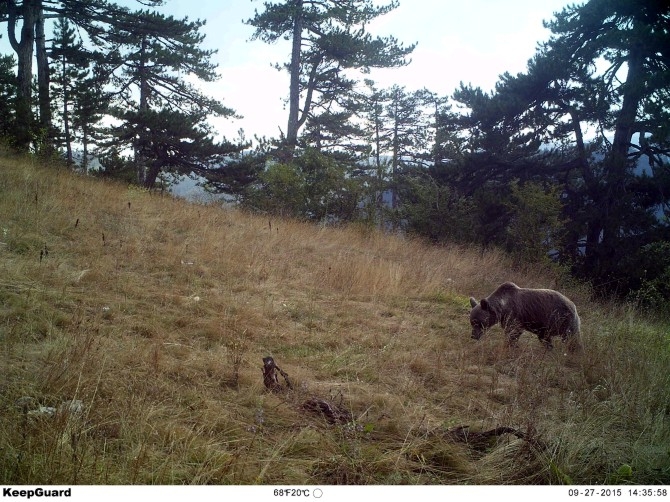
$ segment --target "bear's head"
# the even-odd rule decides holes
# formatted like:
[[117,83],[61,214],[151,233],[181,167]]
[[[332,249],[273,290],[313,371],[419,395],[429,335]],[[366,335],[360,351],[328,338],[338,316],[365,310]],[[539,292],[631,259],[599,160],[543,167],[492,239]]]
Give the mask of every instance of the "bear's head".
[[487,329],[494,325],[498,320],[496,313],[491,308],[487,300],[483,298],[479,303],[471,296],[470,301],[472,308],[470,315],[470,323],[472,327],[472,338],[478,340],[483,336]]

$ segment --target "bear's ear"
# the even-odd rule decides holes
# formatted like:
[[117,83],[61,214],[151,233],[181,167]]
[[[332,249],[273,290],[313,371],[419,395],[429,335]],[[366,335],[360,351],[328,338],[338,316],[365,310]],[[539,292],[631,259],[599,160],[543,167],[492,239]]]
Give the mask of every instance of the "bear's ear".
[[489,310],[489,303],[486,299],[482,299],[480,303],[483,310]]
[[470,297],[470,303],[472,308],[476,307],[478,304],[474,297]]

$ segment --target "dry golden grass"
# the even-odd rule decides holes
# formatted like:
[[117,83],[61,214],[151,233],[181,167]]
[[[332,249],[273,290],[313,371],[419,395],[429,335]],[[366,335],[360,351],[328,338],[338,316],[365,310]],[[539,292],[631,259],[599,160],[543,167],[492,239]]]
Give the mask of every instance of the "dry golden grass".
[[[354,227],[331,228],[188,203],[115,183],[91,179],[0,152],[0,338],[2,374],[0,400],[0,478],[3,483],[41,484],[212,483],[418,484],[423,483],[662,483],[670,480],[670,343],[666,327],[624,308],[590,303],[586,288],[560,287],[576,301],[583,320],[584,357],[565,356],[560,346],[549,354],[533,336],[523,335],[520,350],[508,351],[498,327],[479,343],[469,339],[468,296],[483,297],[507,279],[532,288],[564,285],[551,271],[515,265],[503,254],[460,247],[434,247],[417,240]],[[508,434],[482,445],[454,440],[447,431],[466,424],[474,432],[506,425],[526,434],[523,440]],[[265,355],[272,355],[295,385],[291,393],[272,394],[263,387],[261,367]],[[334,425],[302,407],[313,396],[351,411],[354,422]],[[58,407],[67,400],[82,400],[83,411],[42,417],[29,413],[38,406]],[[24,396],[35,399],[30,405],[17,405]]]

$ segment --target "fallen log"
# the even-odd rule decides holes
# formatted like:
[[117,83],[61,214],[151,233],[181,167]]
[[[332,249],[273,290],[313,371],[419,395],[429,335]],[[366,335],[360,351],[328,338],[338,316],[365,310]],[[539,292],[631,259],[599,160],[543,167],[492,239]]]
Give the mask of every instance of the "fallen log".
[[350,423],[353,419],[351,413],[347,410],[319,398],[311,398],[304,403],[303,402],[302,408],[308,411],[322,415],[330,424],[340,423]]

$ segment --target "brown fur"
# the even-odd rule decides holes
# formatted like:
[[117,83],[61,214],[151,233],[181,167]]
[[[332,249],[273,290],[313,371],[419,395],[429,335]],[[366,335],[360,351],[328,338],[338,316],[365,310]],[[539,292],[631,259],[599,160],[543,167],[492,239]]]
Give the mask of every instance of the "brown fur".
[[534,333],[547,348],[552,349],[551,337],[560,336],[563,342],[568,342],[571,351],[578,347],[580,335],[580,321],[575,304],[559,292],[548,289],[535,289],[521,288],[509,281],[498,287],[492,294],[478,302],[474,298],[470,298],[472,309],[470,313],[470,321],[472,328],[472,338],[479,340],[488,328],[500,322],[510,343],[514,345],[524,330]]

